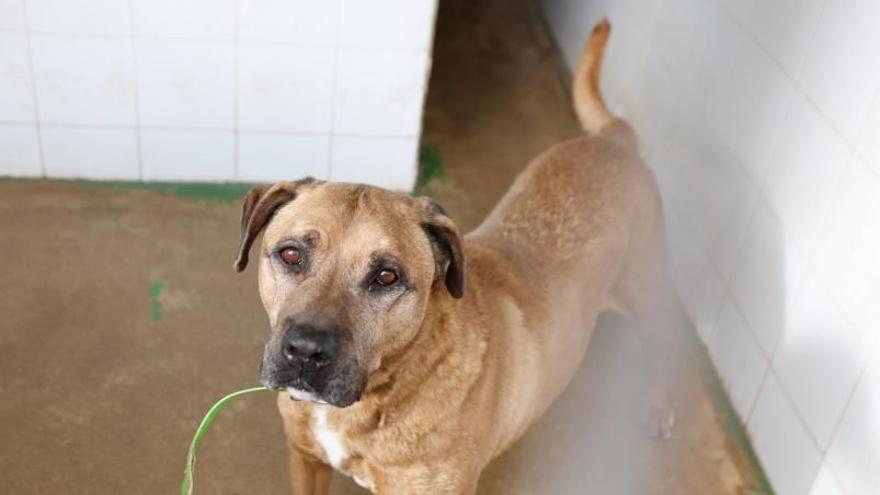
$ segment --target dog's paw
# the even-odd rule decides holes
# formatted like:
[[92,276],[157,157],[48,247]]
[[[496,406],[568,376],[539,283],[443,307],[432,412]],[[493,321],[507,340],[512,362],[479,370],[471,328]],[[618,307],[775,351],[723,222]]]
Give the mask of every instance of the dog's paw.
[[646,425],[649,436],[656,440],[668,440],[672,436],[676,421],[676,415],[674,407],[651,406],[648,411],[646,421]]

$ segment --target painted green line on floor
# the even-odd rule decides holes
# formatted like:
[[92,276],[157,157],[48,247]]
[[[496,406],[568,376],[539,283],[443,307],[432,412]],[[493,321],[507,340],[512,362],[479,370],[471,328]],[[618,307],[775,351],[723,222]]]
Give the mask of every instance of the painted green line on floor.
[[161,320],[162,316],[162,306],[158,298],[161,294],[164,288],[164,282],[160,281],[153,281],[150,286],[151,300],[151,318],[153,322],[157,322]]
[[756,479],[750,480],[751,484],[747,487],[751,494],[758,495],[776,495],[755,451],[748,434],[738,414],[725,389],[716,369],[709,358],[708,351],[704,344],[695,333],[690,337],[692,350],[696,356],[700,376],[708,392],[709,397],[717,413],[728,438],[740,448],[750,469],[754,474]]
[[415,186],[412,193],[417,196],[430,195],[430,183],[433,181],[446,181],[447,177],[439,151],[429,144],[421,144],[419,151],[418,172]]
[[51,179],[39,179],[0,177],[0,182],[24,182],[45,181],[49,183],[70,184],[83,187],[122,190],[153,191],[185,199],[203,200],[230,203],[238,201],[255,184],[249,183],[214,183],[192,182],[154,182],[120,181],[65,180]]

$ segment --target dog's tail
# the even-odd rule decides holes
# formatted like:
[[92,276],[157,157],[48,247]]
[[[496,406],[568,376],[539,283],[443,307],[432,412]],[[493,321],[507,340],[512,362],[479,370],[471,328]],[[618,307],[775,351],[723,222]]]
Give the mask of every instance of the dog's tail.
[[606,18],[601,21],[594,27],[585,47],[583,54],[573,78],[572,93],[574,108],[584,130],[590,133],[596,133],[616,119],[608,110],[602,97],[599,86],[602,61],[611,29],[610,24]]

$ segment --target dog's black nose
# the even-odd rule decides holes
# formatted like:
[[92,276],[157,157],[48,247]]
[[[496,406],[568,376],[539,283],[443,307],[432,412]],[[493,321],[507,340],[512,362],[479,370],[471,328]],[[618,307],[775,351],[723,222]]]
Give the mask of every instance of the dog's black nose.
[[296,325],[286,331],[282,344],[282,352],[286,360],[291,364],[317,368],[326,365],[334,360],[338,351],[338,340],[335,333],[317,329],[306,325]]

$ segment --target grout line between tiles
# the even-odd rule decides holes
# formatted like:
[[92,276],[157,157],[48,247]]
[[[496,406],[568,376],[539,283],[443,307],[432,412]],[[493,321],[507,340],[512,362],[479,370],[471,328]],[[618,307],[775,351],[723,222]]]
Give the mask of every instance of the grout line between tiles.
[[130,40],[134,81],[134,96],[135,124],[136,147],[138,170],[138,180],[144,181],[142,142],[141,129],[141,121],[139,95],[140,83],[138,64],[138,56],[137,43],[135,33],[135,11],[136,9],[135,0],[129,0],[129,19],[131,31]]
[[339,91],[339,83],[340,33],[342,10],[342,0],[335,0],[336,6],[336,11],[334,31],[333,70],[332,82],[333,86],[333,96],[331,104],[331,114],[326,165],[326,169],[327,179],[332,179],[334,151],[337,134],[336,133],[336,125]]
[[40,117],[39,108],[38,86],[37,82],[35,64],[35,59],[33,51],[33,43],[31,33],[29,29],[30,21],[27,4],[24,0],[20,0],[22,11],[23,20],[25,25],[25,34],[31,82],[31,89],[33,97],[34,111],[34,122],[37,140],[39,163],[40,161],[40,173],[44,179],[47,175],[47,169],[43,141],[42,125]]

